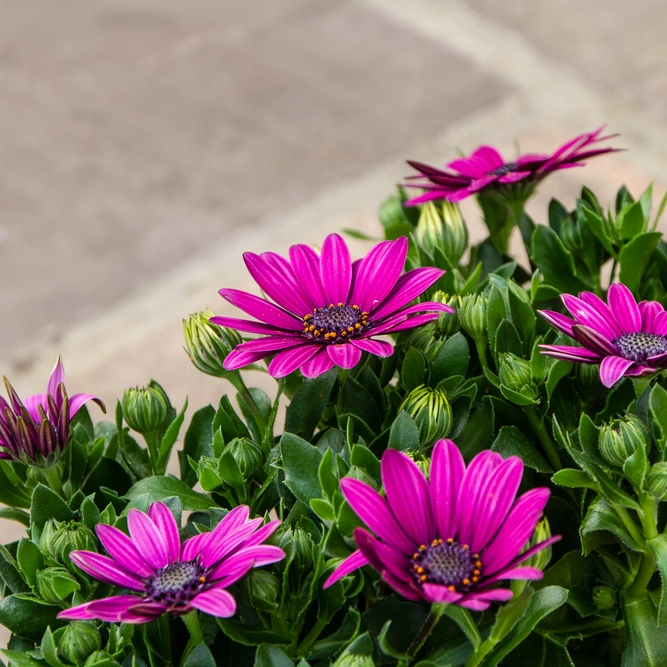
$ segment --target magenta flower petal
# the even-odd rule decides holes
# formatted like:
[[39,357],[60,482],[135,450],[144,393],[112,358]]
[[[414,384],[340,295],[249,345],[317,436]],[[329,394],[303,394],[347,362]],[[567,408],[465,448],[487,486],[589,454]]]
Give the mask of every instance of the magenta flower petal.
[[109,622],[118,622],[122,613],[130,609],[133,605],[137,604],[138,597],[129,595],[111,597],[87,603],[62,611],[58,614],[58,618],[69,620],[80,620],[97,619]]
[[260,517],[235,528],[224,535],[225,536],[216,535],[216,539],[209,540],[204,546],[200,555],[200,562],[205,568],[213,567],[223,558],[244,542],[256,529],[258,525],[263,521]]
[[[269,545],[256,545],[246,548],[245,546],[227,558],[214,568],[210,576],[210,580],[217,580],[232,574],[238,579],[241,575],[238,574],[237,570],[247,571],[253,567],[259,567],[277,562],[281,560],[285,557],[284,551],[278,547]],[[227,586],[231,585],[230,581],[226,579],[225,584]]]
[[618,335],[622,333],[608,305],[600,298],[592,292],[585,291],[579,294],[579,298],[597,311],[606,321],[615,333]]
[[436,584],[428,584],[428,583],[423,586],[425,597],[430,603],[451,604],[458,603],[463,598],[463,594],[458,592],[449,590],[448,587]]
[[630,290],[623,284],[618,283],[610,286],[608,293],[608,298],[609,306],[614,317],[623,332],[628,333],[635,333],[641,331],[642,321],[642,316],[636,301]]
[[173,515],[166,505],[160,502],[155,502],[149,508],[148,515],[155,525],[157,529],[162,535],[166,548],[168,562],[173,563],[179,560],[180,552],[180,540],[178,526]]
[[457,513],[458,491],[465,472],[465,463],[458,447],[450,440],[440,440],[434,446],[431,463],[430,474],[430,495],[432,511],[439,535],[453,537],[457,531]]
[[273,377],[278,378],[288,375],[304,364],[319,351],[319,346],[314,343],[311,344],[305,343],[300,346],[281,351],[271,361],[268,368],[269,372]]
[[527,178],[531,176],[533,172],[529,171],[519,171],[517,172],[509,173],[498,178],[498,181],[503,184],[508,183],[513,183],[518,182]]
[[395,285],[384,301],[374,309],[373,313],[375,318],[380,319],[394,313],[408,304],[434,284],[444,273],[442,270],[429,267],[420,268],[414,269],[399,277]]
[[261,360],[272,354],[271,352],[265,351],[247,351],[234,349],[228,354],[223,363],[224,368],[229,371],[236,370],[245,366]]
[[653,321],[653,332],[660,335],[667,336],[667,312],[662,311],[656,315]]
[[322,282],[320,275],[320,258],[314,250],[307,245],[299,244],[291,247],[289,252],[296,279],[300,282],[304,290],[315,305],[323,305],[328,301]]
[[553,311],[545,310],[538,310],[538,312],[551,326],[571,337],[573,337],[572,330],[572,326],[577,322],[573,319]]
[[279,328],[272,325],[237,318],[213,316],[209,321],[220,326],[232,328],[243,332],[263,334],[277,334],[283,336],[294,332]]
[[244,547],[254,546],[264,542],[270,538],[280,526],[281,521],[276,519],[268,523],[260,528],[244,541]]
[[345,369],[350,369],[357,365],[361,358],[362,352],[359,348],[354,346],[349,343],[344,343],[344,344],[328,346],[326,349],[330,359],[339,367]]
[[242,291],[233,289],[223,289],[218,291],[222,297],[230,303],[252,316],[267,324],[289,331],[300,331],[302,328],[302,323],[300,319],[263,299]]
[[343,239],[337,234],[331,234],[325,240],[322,247],[320,264],[321,278],[324,289],[331,304],[346,303],[350,290],[352,274],[351,260],[349,250]]
[[601,359],[601,355],[586,349],[572,346],[546,345],[540,344],[539,347],[542,353],[557,359],[571,362],[588,363],[599,363]]
[[573,326],[573,337],[579,342],[591,351],[603,356],[610,354],[617,354],[617,347],[604,336],[594,329],[585,325],[577,324]]
[[105,556],[93,552],[85,551],[73,551],[70,555],[71,560],[81,569],[90,575],[107,583],[139,591],[144,589],[144,584],[141,578],[127,571],[114,560]]
[[301,367],[302,374],[307,378],[315,378],[333,368],[335,364],[328,355],[326,347],[323,347]]
[[144,560],[155,569],[165,568],[169,563],[169,556],[166,543],[163,535],[149,516],[136,509],[131,509],[128,514],[127,520],[128,524],[128,529],[133,542]]
[[491,602],[484,601],[479,599],[478,596],[472,596],[461,600],[458,604],[462,607],[469,609],[473,611],[483,611],[489,608]]
[[369,563],[368,560],[360,550],[355,550],[352,554],[342,561],[334,571],[327,579],[323,586],[324,590],[352,572]]
[[96,525],[96,533],[102,545],[106,550],[119,565],[129,572],[143,578],[151,575],[155,571],[144,560],[139,553],[131,539],[124,533],[113,526],[102,524]]
[[303,340],[301,337],[292,335],[275,335],[273,336],[260,338],[246,341],[237,345],[234,351],[239,352],[266,352],[269,354],[285,349],[303,344]]
[[381,463],[381,474],[387,497],[388,502],[392,512],[409,536],[419,544],[426,544],[434,531],[434,525],[431,509],[428,483],[414,461],[398,450],[388,449],[383,455]]
[[245,524],[249,518],[249,508],[245,505],[240,505],[229,511],[217,525],[213,531],[213,534],[218,540],[237,528]]
[[213,587],[199,594],[192,599],[191,604],[194,608],[214,616],[224,618],[233,616],[236,610],[236,603],[234,597],[227,591],[223,588],[219,588]]
[[248,271],[264,293],[285,310],[304,315],[312,310],[314,305],[304,293],[295,278],[291,267],[287,261],[272,253],[265,253],[260,256],[247,251],[243,256]]
[[385,570],[382,575],[383,579],[388,585],[408,600],[414,601],[418,601],[422,599],[422,596],[415,586],[406,585],[404,581],[396,578],[389,571]]
[[525,566],[527,567],[517,567],[510,570],[503,571],[502,575],[502,579],[541,580],[545,574],[537,568]]
[[659,314],[664,312],[664,309],[661,304],[655,301],[643,301],[638,304],[641,314],[642,320],[641,331],[652,333],[654,333],[654,323],[655,319]]
[[61,357],[58,356],[56,363],[49,378],[47,386],[47,394],[56,397],[57,393],[58,384],[65,384],[65,375]]
[[483,591],[466,596],[469,599],[488,601],[507,601],[513,597],[513,590],[498,588],[493,590]]
[[69,400],[69,406],[70,418],[72,418],[86,402],[91,401],[95,403],[105,412],[104,403],[98,398],[92,395],[80,393],[78,394],[74,394]]
[[408,317],[396,318],[391,322],[388,322],[380,326],[373,330],[372,334],[377,335],[393,333],[397,333],[405,330],[409,330],[430,322],[437,320],[439,317],[439,313],[430,313],[407,318]]
[[388,357],[392,355],[394,351],[393,345],[385,341],[369,339],[352,339],[350,344],[362,350],[373,354],[380,357]]
[[411,554],[414,550],[414,542],[410,539],[389,507],[387,501],[368,485],[358,480],[344,477],[341,481],[341,490],[345,498],[355,512],[367,526],[385,542],[395,546],[405,554]]
[[603,384],[607,387],[611,387],[619,380],[634,362],[631,360],[618,356],[607,356],[602,361],[600,367],[600,377]]
[[568,294],[563,294],[561,297],[565,305],[575,318],[578,324],[582,324],[596,331],[610,341],[617,337],[621,333],[618,329],[607,322],[606,318],[593,307],[584,301],[578,298]]

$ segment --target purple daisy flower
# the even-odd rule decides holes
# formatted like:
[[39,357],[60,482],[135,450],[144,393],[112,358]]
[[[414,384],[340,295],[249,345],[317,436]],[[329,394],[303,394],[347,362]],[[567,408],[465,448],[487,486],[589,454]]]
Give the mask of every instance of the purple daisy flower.
[[177,521],[166,505],[155,501],[146,514],[136,509],[130,509],[127,519],[130,537],[112,525],[100,524],[96,527],[98,538],[112,558],[82,549],[70,554],[72,561],[88,574],[104,582],[127,589],[134,593],[95,600],[58,613],[58,618],[73,620],[97,619],[108,622],[147,623],[165,613],[180,615],[196,609],[218,617],[231,617],[236,611],[236,600],[226,589],[245,575],[249,570],[281,560],[286,555],[279,547],[261,544],[272,535],[280,524],[279,520],[273,521],[260,528],[263,518],[248,520],[249,508],[243,505],[231,510],[212,532],[199,534],[186,540],[181,545]]
[[553,171],[579,166],[583,166],[582,161],[598,155],[619,150],[610,147],[600,148],[593,145],[618,135],[600,136],[604,125],[595,131],[577,136],[562,146],[551,155],[525,154],[508,163],[496,149],[490,146],[481,146],[468,157],[460,158],[447,164],[448,170],[443,170],[418,162],[408,160],[408,164],[417,170],[420,174],[408,177],[411,182],[404,184],[408,187],[417,187],[425,190],[423,194],[408,201],[406,205],[415,205],[442,198],[452,202],[457,202],[486,189],[528,180],[533,184],[537,182]]
[[25,402],[21,400],[7,378],[3,378],[10,402],[0,397],[0,459],[11,459],[32,465],[50,465],[63,451],[67,443],[71,421],[75,414],[87,401],[92,400],[106,413],[105,406],[100,399],[88,394],[78,394],[68,397],[66,392],[64,368],[59,356],[49,379],[46,393],[27,396]]
[[583,347],[560,345],[539,345],[543,354],[566,361],[591,364],[600,363],[600,377],[603,384],[609,388],[624,376],[634,377],[648,375],[667,366],[667,314],[661,304],[655,301],[643,301],[638,304],[631,292],[625,285],[618,283],[610,286],[607,297],[608,304],[591,292],[581,292],[578,297],[566,294],[560,296],[573,318],[548,310],[538,312],[556,329],[579,342]]
[[221,289],[221,296],[259,321],[213,316],[210,322],[242,331],[267,335],[238,345],[224,360],[224,369],[235,370],[274,354],[268,368],[272,377],[283,377],[299,368],[306,377],[315,377],[336,366],[346,369],[355,367],[364,351],[382,357],[393,354],[392,344],[374,337],[417,327],[438,318],[440,312],[454,312],[451,307],[441,303],[425,302],[407,306],[438,280],[445,271],[429,267],[413,269],[402,275],[408,249],[408,240],[404,237],[378,244],[363,259],[352,262],[346,242],[338,234],[331,234],[324,241],[320,256],[306,244],[291,246],[288,260],[271,251],[258,255],[248,252],[243,255],[247,268],[264,293],[274,302],[234,289]]
[[394,590],[410,600],[455,604],[479,611],[486,609],[492,601],[506,601],[514,595],[510,589],[493,587],[501,579],[541,579],[542,573],[539,569],[518,565],[560,538],[556,535],[521,553],[534,532],[550,494],[549,488],[534,488],[515,500],[523,472],[523,463],[516,455],[505,460],[498,453],[488,450],[477,455],[467,468],[456,444],[450,440],[439,440],[434,447],[428,481],[415,463],[404,453],[389,448],[382,457],[381,470],[386,499],[362,481],[350,478],[341,479],[341,489],[348,503],[373,533],[359,527],[353,532],[358,549],[341,563],[325,584],[326,588],[361,566],[370,564]]

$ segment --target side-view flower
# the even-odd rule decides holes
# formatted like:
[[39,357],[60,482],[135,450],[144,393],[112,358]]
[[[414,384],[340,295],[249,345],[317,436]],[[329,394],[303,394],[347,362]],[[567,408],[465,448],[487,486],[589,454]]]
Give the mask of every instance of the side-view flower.
[[71,420],[80,408],[88,401],[94,401],[106,413],[105,406],[99,398],[88,394],[78,394],[68,397],[65,387],[65,375],[62,361],[59,356],[49,379],[46,393],[27,396],[23,402],[6,377],[3,378],[8,396],[9,403],[0,395],[0,455],[0,459],[10,459],[31,464],[50,464],[58,457],[65,447],[68,440]]
[[522,552],[533,534],[550,494],[549,488],[541,487],[532,489],[515,500],[523,472],[523,463],[516,455],[504,460],[500,454],[489,450],[481,452],[466,467],[459,449],[452,440],[439,440],[434,447],[428,481],[413,460],[399,450],[388,449],[382,457],[381,470],[386,499],[362,481],[349,478],[341,479],[341,489],[348,503],[373,533],[358,527],[353,535],[359,549],[343,561],[325,583],[326,588],[363,565],[370,564],[394,590],[410,600],[425,600],[431,603],[449,603],[479,611],[489,608],[491,601],[508,601],[513,596],[512,589],[493,586],[502,579],[540,579],[543,573],[537,568],[518,565],[561,538],[554,536]]
[[550,310],[538,311],[554,328],[579,342],[583,347],[560,345],[540,345],[541,351],[549,356],[571,362],[593,364],[600,363],[600,379],[605,386],[611,387],[623,376],[637,377],[651,374],[667,366],[667,312],[658,301],[643,301],[638,304],[631,292],[625,285],[618,283],[610,286],[608,293],[608,304],[591,292],[581,292],[578,297],[566,294],[561,297],[572,318]]
[[282,377],[300,368],[305,377],[315,377],[336,366],[347,370],[359,363],[363,351],[383,357],[393,354],[392,344],[374,337],[414,328],[436,319],[441,312],[454,312],[451,307],[443,303],[427,302],[408,305],[438,280],[445,271],[430,267],[416,268],[402,275],[408,249],[408,240],[404,237],[378,244],[363,259],[352,262],[346,242],[336,233],[325,238],[320,256],[309,246],[302,244],[291,246],[289,261],[272,251],[258,255],[248,252],[244,254],[244,261],[253,278],[272,302],[235,289],[220,289],[221,296],[259,321],[213,316],[211,322],[241,331],[267,335],[240,344],[225,358],[224,369],[234,370],[275,354],[267,369],[273,377]]
[[178,526],[172,513],[164,503],[154,502],[146,514],[136,509],[130,509],[127,517],[129,536],[113,526],[100,523],[96,528],[97,536],[111,557],[88,551],[78,550],[70,554],[72,561],[86,573],[104,582],[130,590],[132,594],[114,596],[92,601],[61,612],[59,618],[71,620],[97,619],[110,622],[147,623],[166,613],[180,615],[196,609],[218,617],[231,617],[236,611],[236,600],[226,589],[252,569],[282,560],[285,554],[279,547],[263,544],[279,526],[280,520],[272,521],[261,527],[263,518],[249,519],[249,507],[242,505],[230,511],[211,532],[199,534],[186,540],[181,544]]

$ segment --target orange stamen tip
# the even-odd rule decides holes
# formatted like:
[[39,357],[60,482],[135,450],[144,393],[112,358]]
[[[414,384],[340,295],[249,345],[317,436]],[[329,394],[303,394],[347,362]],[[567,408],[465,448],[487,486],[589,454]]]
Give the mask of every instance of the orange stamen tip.
[[463,546],[462,544],[462,549],[466,551],[469,549],[468,545],[464,544]]
[[479,560],[475,562],[475,566],[476,568],[480,568],[482,567],[482,563],[481,560]]
[[466,578],[462,580],[462,584],[465,586],[467,586],[471,583],[469,579]]
[[455,592],[456,590],[455,586],[451,585],[449,587],[448,585],[448,590],[452,592]]
[[447,541],[448,544],[453,544],[454,541],[453,538],[448,538]]
[[415,552],[412,557],[413,559],[417,559],[419,555],[419,553],[417,552]]
[[427,547],[426,546],[422,544],[421,546],[420,544],[419,550],[421,551],[425,551]]
[[473,583],[477,583],[479,581],[479,577],[474,575],[472,579]]
[[423,574],[420,576],[420,580],[422,583],[427,581],[427,575]]
[[205,576],[201,576],[200,578],[199,576],[199,581],[200,583],[204,583],[206,582],[206,578]]

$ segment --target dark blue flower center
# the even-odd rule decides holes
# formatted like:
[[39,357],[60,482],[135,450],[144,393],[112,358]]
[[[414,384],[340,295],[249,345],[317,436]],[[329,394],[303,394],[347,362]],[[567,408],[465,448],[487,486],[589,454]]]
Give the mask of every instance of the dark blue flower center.
[[625,359],[631,360],[637,362],[644,362],[647,358],[667,352],[667,337],[660,334],[641,332],[635,333],[626,333],[617,338],[612,341]]
[[312,314],[307,314],[303,319],[304,334],[310,339],[326,343],[341,343],[359,333],[366,327],[369,313],[360,310],[359,306],[342,303],[332,304],[319,308],[315,308]]
[[196,561],[187,561],[171,564],[159,570],[147,580],[146,592],[149,599],[170,606],[180,606],[185,605],[198,593],[204,588],[206,582],[205,573],[206,569]]
[[462,545],[451,539],[446,540],[436,539],[431,544],[420,546],[418,551],[414,553],[411,560],[413,575],[417,583],[432,583],[447,586],[451,591],[466,592],[470,586],[478,582],[481,575],[482,563],[479,559],[479,555],[471,553],[468,545]]
[[519,169],[517,163],[507,163],[487,173],[490,176],[501,176],[509,173],[515,172]]

